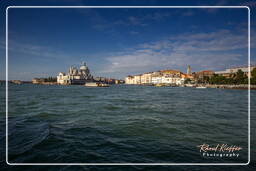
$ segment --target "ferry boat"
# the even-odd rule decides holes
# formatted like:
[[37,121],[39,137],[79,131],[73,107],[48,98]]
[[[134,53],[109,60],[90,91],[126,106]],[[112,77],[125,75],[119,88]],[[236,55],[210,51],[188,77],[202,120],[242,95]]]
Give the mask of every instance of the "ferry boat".
[[84,85],[87,87],[109,87],[109,84],[101,83],[91,82],[89,82]]
[[104,83],[100,83],[99,82],[98,87],[109,87],[109,84]]
[[202,86],[199,86],[195,88],[201,89],[205,89],[207,87]]

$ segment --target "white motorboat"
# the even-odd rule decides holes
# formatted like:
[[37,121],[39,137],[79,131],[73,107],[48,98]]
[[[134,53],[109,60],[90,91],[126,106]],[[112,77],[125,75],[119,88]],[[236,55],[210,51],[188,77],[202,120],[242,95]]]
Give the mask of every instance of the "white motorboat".
[[88,83],[86,83],[85,86],[88,87],[109,87],[109,84],[102,83],[90,82]]
[[201,89],[204,89],[208,87],[201,86],[199,86],[195,88]]

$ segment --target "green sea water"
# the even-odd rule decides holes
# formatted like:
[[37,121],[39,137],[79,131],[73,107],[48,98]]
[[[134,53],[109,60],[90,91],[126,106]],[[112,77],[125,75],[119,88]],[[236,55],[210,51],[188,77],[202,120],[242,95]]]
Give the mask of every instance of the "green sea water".
[[[29,84],[17,85],[9,84],[8,116],[8,160],[12,163],[246,163],[248,159],[248,91],[244,90],[212,89],[201,89],[181,87],[163,87],[114,85],[106,88],[77,86],[35,85]],[[205,157],[197,146],[205,143],[211,145],[224,144],[240,146],[239,157]],[[5,99],[1,98],[1,129],[5,126]],[[255,102],[256,91],[252,91],[252,107]],[[1,142],[5,141],[5,130],[1,130]],[[1,97],[5,95],[5,86],[1,84]],[[5,153],[5,147],[1,145],[1,153]],[[2,162],[6,159],[2,158]]]

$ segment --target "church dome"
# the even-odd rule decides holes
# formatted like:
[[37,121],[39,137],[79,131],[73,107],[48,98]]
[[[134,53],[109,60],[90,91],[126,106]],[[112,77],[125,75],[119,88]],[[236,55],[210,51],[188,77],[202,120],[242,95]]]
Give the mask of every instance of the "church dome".
[[80,70],[87,70],[87,67],[85,62],[83,62],[80,68]]
[[87,66],[84,66],[84,65],[80,67],[80,70],[87,70]]

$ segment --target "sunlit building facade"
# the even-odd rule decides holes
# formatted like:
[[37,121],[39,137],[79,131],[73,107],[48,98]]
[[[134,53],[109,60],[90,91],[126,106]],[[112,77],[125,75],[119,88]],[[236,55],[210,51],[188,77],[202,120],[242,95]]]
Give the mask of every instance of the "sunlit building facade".
[[256,69],[256,66],[251,66],[249,67],[236,67],[227,69],[223,71],[216,71],[215,74],[223,76],[229,78],[235,75],[238,71],[239,70],[240,70],[246,74],[248,76],[249,71],[251,72],[255,67]]
[[[151,84],[161,84],[178,85],[183,84],[185,79],[188,77],[182,77],[182,72],[181,72],[177,70],[159,70],[161,71],[149,72],[140,75],[128,76],[125,79],[125,83],[128,84],[146,84],[144,85]],[[191,76],[190,76],[191,78],[193,77]]]
[[57,77],[57,83],[60,84],[64,85],[71,84],[85,84],[85,83],[93,80],[93,79],[92,75],[91,75],[88,67],[87,67],[85,62],[83,62],[80,67],[79,70],[75,67],[70,67],[68,72],[66,75],[64,72],[60,72],[58,76]]

